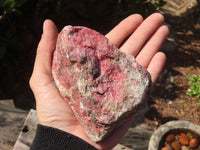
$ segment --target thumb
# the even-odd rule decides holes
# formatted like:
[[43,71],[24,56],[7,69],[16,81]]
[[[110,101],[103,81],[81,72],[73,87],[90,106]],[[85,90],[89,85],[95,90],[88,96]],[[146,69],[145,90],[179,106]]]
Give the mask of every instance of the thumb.
[[45,84],[51,80],[51,67],[53,51],[55,50],[58,33],[57,29],[54,23],[50,20],[45,20],[43,24],[43,32],[42,37],[39,43],[37,50],[35,62],[33,72],[30,80],[30,84],[31,88],[34,88],[35,85],[41,84]]
[[55,50],[57,37],[58,33],[57,29],[54,23],[50,20],[45,20],[43,24],[43,32],[41,40],[38,46],[36,57],[34,70],[35,69],[40,73],[45,72],[51,72],[51,64],[53,51]]

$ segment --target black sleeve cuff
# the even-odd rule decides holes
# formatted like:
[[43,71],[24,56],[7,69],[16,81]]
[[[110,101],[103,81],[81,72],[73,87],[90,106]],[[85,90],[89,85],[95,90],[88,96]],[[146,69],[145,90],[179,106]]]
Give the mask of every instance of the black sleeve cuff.
[[37,130],[35,138],[33,142],[30,150],[97,150],[94,147],[78,137],[75,136],[71,134],[55,128],[44,126],[39,124],[37,128]]

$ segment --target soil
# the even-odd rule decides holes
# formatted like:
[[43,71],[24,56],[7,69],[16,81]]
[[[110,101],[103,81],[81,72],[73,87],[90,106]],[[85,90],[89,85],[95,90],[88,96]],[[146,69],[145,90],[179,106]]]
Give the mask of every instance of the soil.
[[200,125],[200,98],[195,97],[191,97],[187,95],[187,90],[190,88],[189,79],[192,74],[200,75],[200,20],[194,21],[192,22],[184,23],[172,25],[175,35],[178,46],[176,50],[172,52],[167,53],[168,60],[164,69],[161,75],[152,92],[150,103],[150,109],[147,113],[144,121],[148,128],[155,130],[161,125],[171,120],[187,120]]

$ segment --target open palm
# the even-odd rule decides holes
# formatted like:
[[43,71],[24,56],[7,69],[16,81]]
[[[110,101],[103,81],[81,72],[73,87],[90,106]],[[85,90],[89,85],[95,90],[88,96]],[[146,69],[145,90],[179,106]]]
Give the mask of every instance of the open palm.
[[[36,102],[37,111],[38,119],[40,124],[60,129],[67,132],[77,136],[89,143],[98,149],[110,149],[116,145],[124,135],[128,129],[133,119],[133,116],[128,119],[126,123],[125,123],[117,129],[109,136],[101,142],[96,143],[90,140],[90,139],[86,134],[83,127],[80,123],[75,117],[70,107],[64,100],[60,94],[56,86],[52,76],[51,70],[52,56],[55,49],[58,32],[56,27],[51,20],[45,20],[43,28],[43,32],[41,40],[38,46],[36,58],[33,73],[30,80],[30,85],[35,96]],[[153,14],[143,21],[143,18],[139,15],[135,14],[128,17],[121,22],[112,30],[105,36],[122,51],[128,54],[133,55],[140,64],[148,70],[151,75],[153,84],[155,82],[165,63],[166,58],[164,54],[158,51],[160,47],[165,40],[168,35],[168,29],[166,26],[162,25],[164,20],[163,15],[157,14]],[[128,37],[129,37],[125,42],[124,40]]]

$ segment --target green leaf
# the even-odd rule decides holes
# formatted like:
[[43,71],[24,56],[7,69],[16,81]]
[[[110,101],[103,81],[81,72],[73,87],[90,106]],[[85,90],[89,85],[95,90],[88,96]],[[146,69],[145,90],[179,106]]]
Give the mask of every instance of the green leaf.
[[15,0],[5,0],[3,4],[3,8],[9,10],[13,10],[13,9],[15,6]]
[[198,76],[193,74],[193,75],[190,76],[189,82],[190,84],[190,88],[188,89],[186,94],[192,97],[192,96],[196,96],[196,97],[200,98],[200,75]]

